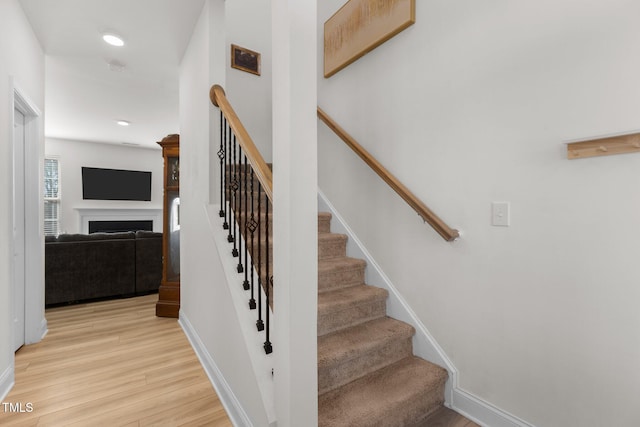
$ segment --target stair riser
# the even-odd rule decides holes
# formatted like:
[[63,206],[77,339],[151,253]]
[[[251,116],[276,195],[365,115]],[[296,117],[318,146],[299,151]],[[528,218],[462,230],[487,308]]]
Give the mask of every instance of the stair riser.
[[[318,259],[326,259],[344,256],[346,256],[346,239],[336,237],[329,239],[318,239]],[[339,236],[337,235],[331,235],[334,236]]]
[[330,226],[331,218],[323,217],[319,217],[318,220],[318,232],[321,233],[329,233],[330,231]]
[[[403,402],[403,408],[397,411],[395,417],[381,420],[380,426],[399,427],[422,427],[429,426],[425,422],[428,418],[444,404],[444,394],[445,384],[444,382],[438,386],[424,391],[424,393],[409,398]],[[416,422],[415,420],[421,420]]]
[[347,270],[333,271],[319,273],[318,278],[318,290],[321,292],[365,283],[364,282],[365,274],[365,267],[363,266]]
[[379,299],[360,304],[356,306],[352,306],[344,310],[327,312],[319,312],[317,320],[318,336],[320,336],[345,328],[363,323],[367,321],[381,317],[386,314],[386,299]]
[[359,354],[352,358],[341,363],[318,368],[318,379],[319,395],[348,383],[352,381],[391,364],[411,355],[412,351],[411,337],[400,340],[391,340],[378,347],[371,349],[365,353]]

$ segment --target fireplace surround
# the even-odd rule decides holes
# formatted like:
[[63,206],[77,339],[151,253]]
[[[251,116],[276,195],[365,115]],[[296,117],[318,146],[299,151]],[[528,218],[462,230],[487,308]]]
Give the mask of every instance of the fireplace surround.
[[[144,208],[75,208],[79,215],[79,229],[81,234],[90,234],[89,222],[122,222],[133,221],[137,222],[144,221],[151,221],[152,224],[151,229],[143,228],[148,231],[162,232],[162,209]],[[115,231],[123,231],[121,230],[112,230]]]

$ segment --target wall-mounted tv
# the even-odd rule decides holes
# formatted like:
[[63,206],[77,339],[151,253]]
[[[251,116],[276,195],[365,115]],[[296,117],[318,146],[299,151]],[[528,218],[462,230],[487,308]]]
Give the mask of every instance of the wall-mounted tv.
[[88,200],[116,200],[147,201],[151,201],[151,172],[126,170],[96,168],[90,167],[82,167],[82,177],[83,199]]

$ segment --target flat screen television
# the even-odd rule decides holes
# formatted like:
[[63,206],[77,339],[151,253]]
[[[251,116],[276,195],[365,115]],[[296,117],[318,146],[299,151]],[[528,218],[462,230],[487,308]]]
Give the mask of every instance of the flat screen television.
[[83,199],[88,200],[116,200],[147,201],[151,201],[151,172],[126,170],[96,168],[90,167],[82,167],[82,177]]

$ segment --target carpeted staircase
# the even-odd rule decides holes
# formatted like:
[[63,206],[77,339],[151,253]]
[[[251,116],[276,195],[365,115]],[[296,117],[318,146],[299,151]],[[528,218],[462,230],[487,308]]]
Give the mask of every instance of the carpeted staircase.
[[[413,355],[412,338],[415,332],[413,326],[386,316],[386,301],[388,294],[386,290],[365,284],[365,260],[346,257],[347,235],[331,233],[331,213],[318,213],[318,363],[319,427],[420,427],[429,425],[427,418],[442,405],[444,398],[444,386],[448,376],[446,370]],[[241,209],[237,217],[242,233],[246,217]],[[263,265],[266,261],[266,245],[262,237],[261,254]],[[268,216],[270,235],[273,229],[271,206]],[[269,241],[269,263],[273,256],[271,235]],[[269,283],[263,266],[262,283]],[[253,193],[254,205],[257,206],[257,197]],[[252,253],[257,257],[257,246]],[[265,217],[263,209],[261,217]]]
[[347,235],[330,233],[331,213],[319,213],[318,218],[318,358],[319,427],[363,427],[428,426],[427,418],[443,404],[447,370],[412,355],[412,339],[415,331],[412,326],[386,316],[387,290],[364,284],[365,261],[346,256]]

